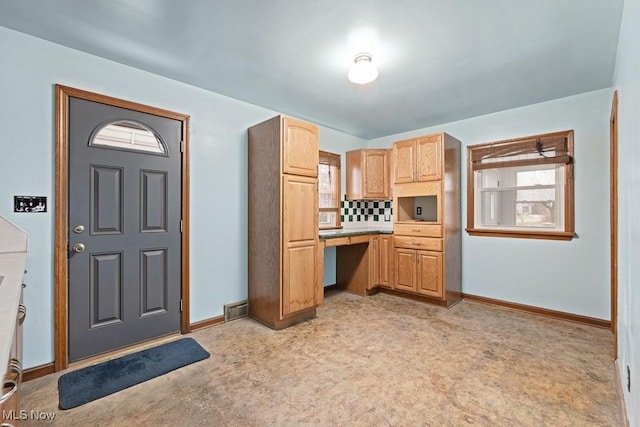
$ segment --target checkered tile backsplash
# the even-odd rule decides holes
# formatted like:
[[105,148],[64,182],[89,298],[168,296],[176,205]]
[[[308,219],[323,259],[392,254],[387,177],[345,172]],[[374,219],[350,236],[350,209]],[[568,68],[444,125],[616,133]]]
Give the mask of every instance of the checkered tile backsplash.
[[367,222],[371,221],[376,222],[392,222],[392,205],[391,200],[367,201],[346,200],[346,193],[341,202],[341,223]]

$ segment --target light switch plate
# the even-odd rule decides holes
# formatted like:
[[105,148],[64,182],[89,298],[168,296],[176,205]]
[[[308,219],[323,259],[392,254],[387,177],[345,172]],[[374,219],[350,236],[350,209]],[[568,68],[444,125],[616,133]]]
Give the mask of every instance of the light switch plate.
[[47,196],[14,196],[14,212],[21,213],[40,213],[47,212]]

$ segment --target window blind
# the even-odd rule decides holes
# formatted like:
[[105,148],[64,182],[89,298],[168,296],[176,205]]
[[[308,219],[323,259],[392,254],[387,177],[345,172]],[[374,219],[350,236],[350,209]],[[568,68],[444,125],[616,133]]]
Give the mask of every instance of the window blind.
[[491,143],[468,147],[473,170],[547,164],[569,164],[573,162],[573,131],[567,131]]
[[319,151],[318,183],[319,187],[318,196],[318,204],[319,212],[334,212],[336,217],[334,225],[339,226],[340,199],[341,159],[341,155],[323,151]]

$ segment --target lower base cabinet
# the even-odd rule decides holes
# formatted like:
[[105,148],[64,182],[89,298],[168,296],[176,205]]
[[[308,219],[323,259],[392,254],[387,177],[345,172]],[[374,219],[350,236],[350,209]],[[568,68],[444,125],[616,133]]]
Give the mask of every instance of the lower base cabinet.
[[393,236],[382,234],[371,236],[370,247],[372,251],[372,258],[370,261],[371,272],[370,289],[376,287],[381,287],[392,288],[392,266],[393,260],[392,256],[393,244]]
[[443,260],[441,252],[417,251],[416,258],[417,258],[416,271],[416,279],[417,293],[431,297],[444,298],[444,293],[442,276]]
[[394,248],[394,257],[395,272],[394,289],[403,291],[416,293],[431,297],[440,298],[444,297],[442,276],[443,262],[442,252],[427,251],[404,248]]

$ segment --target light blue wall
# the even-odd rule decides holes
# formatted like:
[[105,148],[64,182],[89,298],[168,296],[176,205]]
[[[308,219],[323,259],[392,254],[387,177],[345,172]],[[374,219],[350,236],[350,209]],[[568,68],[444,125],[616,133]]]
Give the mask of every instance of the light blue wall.
[[[393,141],[415,136],[444,131],[461,140],[463,146],[531,135],[571,129],[575,130],[575,192],[576,232],[580,237],[569,242],[565,241],[482,237],[470,237],[463,231],[463,292],[476,295],[602,319],[610,319],[609,250],[609,127],[608,123],[612,94],[610,88],[561,99],[369,141],[369,147],[389,147]],[[462,196],[463,228],[466,224],[466,149],[462,148]]]
[[[619,94],[618,122],[619,138],[619,170],[618,249],[619,253],[618,262],[618,362],[630,426],[640,426],[640,232],[640,221],[637,216],[640,211],[640,78],[640,35],[638,23],[640,22],[640,0],[625,0],[614,81],[614,85]],[[628,365],[631,371],[631,393],[626,390]]]
[[[3,98],[0,102],[0,128],[2,132],[0,167],[0,214],[29,233],[28,285],[24,296],[30,314],[25,322],[24,366],[28,368],[51,362],[53,358],[53,228],[54,84],[58,83],[191,115],[190,141],[191,145],[191,322],[221,315],[224,304],[247,298],[247,128],[278,113],[51,43],[0,27],[0,92]],[[12,209],[12,195],[48,195],[50,212],[44,214],[13,214]],[[364,146],[364,140],[326,128],[320,127],[320,145],[322,149],[333,150]]]

